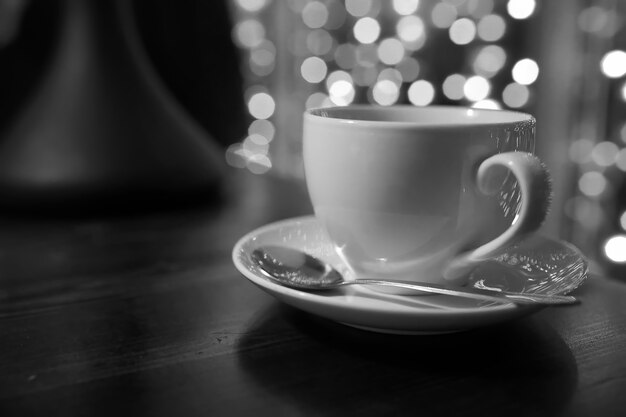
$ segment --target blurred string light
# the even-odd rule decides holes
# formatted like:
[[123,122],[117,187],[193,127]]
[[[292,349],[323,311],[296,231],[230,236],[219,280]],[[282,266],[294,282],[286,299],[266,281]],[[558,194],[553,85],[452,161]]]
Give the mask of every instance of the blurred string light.
[[504,68],[507,60],[507,53],[503,48],[497,45],[488,45],[481,48],[476,55],[472,64],[473,70],[479,75],[490,78],[495,75]]
[[504,36],[506,29],[506,24],[505,20],[500,16],[495,14],[491,14],[481,18],[478,23],[477,29],[478,37],[484,41],[490,42],[494,42],[500,40]]
[[316,0],[311,2],[307,3],[302,11],[302,18],[305,25],[312,29],[316,29],[320,28],[324,26],[328,20],[329,14],[328,10],[325,4]]
[[369,17],[365,17],[358,20],[355,24],[353,29],[355,38],[360,42],[364,44],[370,44],[375,42],[378,38],[380,34],[381,30],[380,24],[376,19]]
[[605,254],[612,262],[619,263],[626,263],[626,235],[617,235],[611,237],[605,242],[604,246],[604,250]]
[[248,101],[248,110],[251,115],[257,119],[266,119],[270,118],[273,114],[275,109],[275,102],[273,98],[269,93],[265,92],[259,92],[252,95]]
[[496,110],[501,108],[500,104],[495,100],[491,99],[484,99],[479,101],[478,101],[471,106],[475,108],[486,109]]
[[513,66],[512,71],[512,76],[515,82],[524,85],[529,85],[533,83],[537,80],[539,73],[539,68],[537,64],[533,59],[526,58],[519,61]]
[[332,49],[334,44],[334,40],[331,34],[327,31],[323,29],[312,30],[307,36],[306,39],[307,48],[309,52],[315,55],[323,56],[329,53]]
[[378,56],[381,62],[387,65],[395,65],[401,62],[405,54],[405,50],[402,42],[395,38],[388,38],[379,43],[377,53],[378,51]]
[[607,180],[603,174],[597,171],[591,171],[583,173],[578,182],[578,186],[581,192],[585,195],[589,197],[598,197],[606,190],[607,186]]
[[485,78],[477,75],[468,78],[465,82],[463,86],[463,92],[465,97],[470,101],[475,102],[483,100],[489,95],[491,88],[489,81]]
[[405,48],[411,51],[416,51],[422,48],[426,41],[426,28],[424,22],[419,16],[412,15],[400,18],[396,25],[396,30],[398,37],[404,44]]
[[520,20],[529,18],[533,14],[535,10],[536,4],[536,0],[509,0],[507,4],[507,10],[510,16],[514,18]]
[[435,89],[433,85],[429,82],[425,80],[417,80],[411,84],[408,90],[408,98],[411,103],[417,106],[424,106],[428,105],[432,103],[435,97]]
[[578,17],[578,26],[581,31],[594,35],[607,38],[614,36],[622,24],[621,22],[623,18],[612,11],[602,6],[594,5],[582,10]]
[[612,50],[604,55],[600,63],[602,72],[609,78],[618,78],[626,75],[626,52],[622,50]]
[[466,82],[466,77],[460,74],[452,74],[447,77],[444,81],[442,86],[443,92],[448,99],[455,100],[461,100],[464,96],[464,86]]
[[392,2],[393,10],[400,15],[410,15],[416,12],[419,6],[420,2],[419,0],[393,0]]
[[616,161],[616,157],[618,154],[619,150],[618,146],[614,143],[609,141],[602,141],[594,146],[591,153],[591,158],[593,162],[597,165],[601,167],[607,167],[613,165]]
[[302,62],[300,70],[302,78],[308,82],[313,84],[322,82],[325,79],[328,69],[325,61],[318,57],[308,57]]
[[432,10],[431,15],[431,19],[434,26],[441,29],[446,29],[450,27],[456,20],[458,15],[456,7],[450,4],[444,2],[440,2],[435,5]]
[[398,70],[402,77],[402,80],[406,83],[411,82],[417,79],[419,75],[420,71],[420,65],[418,60],[412,57],[405,57],[394,67]]
[[[233,39],[247,59],[249,88],[246,94],[246,104],[252,120],[247,137],[227,151],[227,158],[233,165],[246,167],[257,174],[271,168],[271,156],[277,134],[274,120],[280,99],[273,86],[287,81],[277,77],[293,67],[296,74],[296,89],[289,100],[300,100],[305,108],[324,106],[343,106],[362,101],[384,106],[400,103],[425,106],[441,100],[479,108],[524,108],[531,103],[533,85],[539,77],[539,64],[530,58],[514,57],[512,51],[504,46],[511,21],[531,18],[536,13],[537,3],[531,0],[289,0],[282,2],[271,0],[234,0],[238,14],[233,30]],[[433,48],[457,47],[463,59],[441,79],[436,74],[435,65],[440,65],[428,55]],[[592,10],[578,23],[592,30],[600,26],[598,21],[610,20],[607,14]],[[274,27],[272,17],[280,7],[294,15],[288,26]],[[285,34],[285,27],[289,32],[285,38],[277,39],[277,33]]]
[[365,16],[369,13],[372,8],[373,4],[373,0],[345,0],[345,5],[347,12],[351,15],[355,17],[361,17]]
[[509,83],[504,89],[502,93],[502,99],[504,103],[508,106],[512,108],[519,108],[525,106],[529,102],[530,96],[530,92],[527,86],[517,83]]
[[458,45],[466,45],[470,43],[474,40],[477,31],[475,23],[471,20],[467,18],[462,18],[453,22],[449,29],[449,35],[452,42]]
[[247,12],[258,12],[266,6],[269,2],[269,0],[237,0],[237,5]]

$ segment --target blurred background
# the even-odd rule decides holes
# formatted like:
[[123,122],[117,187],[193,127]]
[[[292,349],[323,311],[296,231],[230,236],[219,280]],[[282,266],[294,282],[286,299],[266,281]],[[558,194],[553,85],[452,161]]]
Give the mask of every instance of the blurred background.
[[[536,152],[546,162],[554,178],[554,201],[544,231],[575,243],[591,260],[593,270],[626,280],[626,2],[618,0],[297,0],[147,1],[135,0],[135,15],[141,38],[154,66],[177,101],[223,146],[223,157],[230,166],[257,174],[303,179],[301,152],[301,113],[309,107],[363,103],[385,106],[396,104],[416,105],[447,104],[498,109],[512,109],[534,114],[538,121]],[[53,2],[30,0],[0,0],[0,125],[18,111],[26,93],[44,71],[51,54],[59,7]]]

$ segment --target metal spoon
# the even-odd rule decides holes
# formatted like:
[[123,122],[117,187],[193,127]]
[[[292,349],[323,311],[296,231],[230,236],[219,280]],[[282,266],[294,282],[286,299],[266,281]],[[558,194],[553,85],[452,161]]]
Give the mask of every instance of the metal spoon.
[[422,283],[410,281],[369,279],[358,279],[346,281],[340,273],[331,266],[319,259],[295,249],[278,246],[265,246],[256,249],[251,253],[251,258],[261,269],[269,279],[279,284],[296,289],[314,291],[327,290],[347,285],[373,285],[386,286],[475,299],[503,303],[532,304],[570,304],[578,302],[575,297],[532,293],[520,293],[488,290],[469,287],[456,287],[452,288],[432,283]]

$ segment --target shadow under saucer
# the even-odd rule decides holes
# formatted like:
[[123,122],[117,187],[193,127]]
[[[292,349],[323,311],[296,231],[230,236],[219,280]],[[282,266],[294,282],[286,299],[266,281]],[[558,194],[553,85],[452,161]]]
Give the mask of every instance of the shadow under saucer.
[[385,414],[457,415],[462,410],[464,415],[501,416],[554,415],[567,404],[577,384],[577,366],[569,348],[550,326],[532,317],[465,332],[427,336],[402,336],[382,334],[358,330],[283,305],[273,304],[252,323],[236,347],[238,364],[257,389],[267,394],[264,400],[269,404],[279,402],[289,412],[311,414],[358,415],[362,412]]

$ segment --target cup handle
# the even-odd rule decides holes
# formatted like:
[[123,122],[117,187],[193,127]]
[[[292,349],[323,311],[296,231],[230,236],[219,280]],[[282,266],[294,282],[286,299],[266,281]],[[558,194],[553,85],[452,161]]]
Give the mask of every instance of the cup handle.
[[467,277],[472,270],[480,263],[496,255],[497,253],[540,227],[546,216],[551,202],[551,179],[548,171],[544,164],[534,155],[526,152],[515,151],[497,154],[488,158],[481,163],[477,172],[477,184],[480,191],[486,194],[493,194],[499,190],[489,185],[487,173],[494,167],[504,167],[511,171],[516,178],[521,191],[521,206],[518,214],[509,228],[499,236],[474,250],[457,255],[444,269],[443,274],[446,280],[458,282]]

